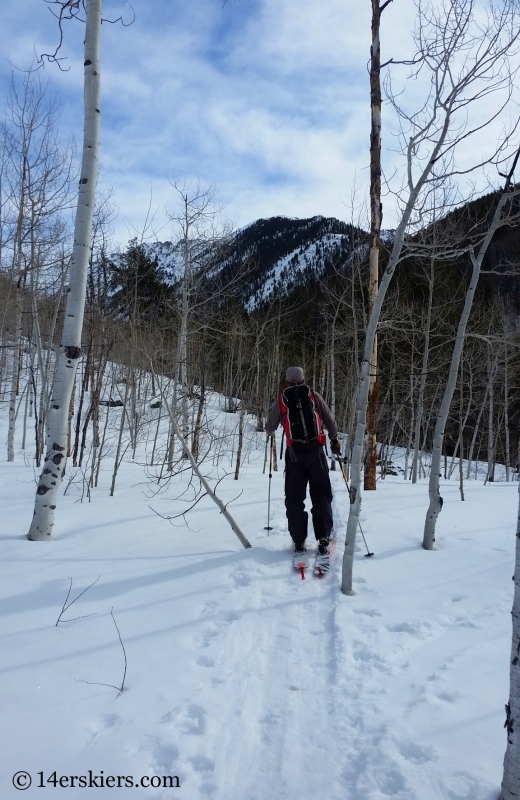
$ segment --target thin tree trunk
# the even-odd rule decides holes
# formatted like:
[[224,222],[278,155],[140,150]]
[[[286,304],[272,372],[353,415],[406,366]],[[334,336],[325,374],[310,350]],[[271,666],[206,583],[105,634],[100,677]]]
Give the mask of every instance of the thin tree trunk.
[[414,441],[414,451],[412,467],[412,482],[414,485],[417,481],[417,477],[419,456],[420,436],[423,415],[424,403],[424,397],[429,357],[429,352],[431,321],[433,297],[434,277],[434,258],[432,258],[430,265],[430,274],[428,304],[426,322],[424,335],[425,337],[418,399]]
[[87,389],[89,372],[90,368],[91,354],[92,340],[89,340],[86,359],[84,365],[84,369],[78,410],[76,419],[75,438],[73,451],[72,455],[73,459],[73,467],[77,466],[77,461],[80,441],[81,421],[83,405]]
[[16,418],[16,398],[18,390],[20,358],[22,335],[22,305],[21,276],[17,283],[15,291],[15,311],[14,336],[11,384],[9,408],[8,449],[8,462],[14,462],[14,442]]
[[495,462],[495,448],[494,444],[495,440],[494,429],[494,383],[497,367],[497,355],[492,360],[491,353],[488,353],[489,398],[488,413],[488,443],[487,462],[488,464],[485,482],[494,482]]
[[[370,147],[370,199],[371,225],[369,249],[369,313],[371,313],[378,292],[380,239],[382,210],[381,199],[381,95],[380,72],[380,25],[381,11],[380,0],[372,0],[372,20],[371,27],[372,33],[370,73],[371,126]],[[379,386],[378,379],[377,332],[374,336],[369,383],[366,444],[367,448],[364,475],[364,490],[376,490],[377,446],[377,413]]]
[[[158,415],[153,444],[151,457],[150,466],[154,465],[155,454],[156,450],[157,441],[160,428],[160,424],[162,416],[162,403],[160,403],[158,411]],[[153,393],[155,396],[155,391]]]
[[94,479],[94,488],[97,488],[99,479],[99,475],[103,452],[106,439],[106,434],[108,425],[109,415],[109,406],[107,406],[105,410],[105,422],[104,422],[102,438],[97,456],[97,462],[95,474]]
[[127,378],[125,385],[125,391],[123,403],[121,410],[121,417],[118,438],[111,485],[110,496],[113,496],[115,488],[115,484],[120,462],[120,457],[125,420],[129,389],[129,381]]
[[477,416],[468,455],[468,462],[466,474],[466,479],[469,480],[471,473],[471,465],[473,458],[474,449],[478,435],[479,427],[481,419],[487,400],[488,393],[489,389],[489,385],[487,383],[484,397]]
[[239,477],[239,472],[241,463],[241,459],[243,444],[243,434],[245,414],[245,404],[244,397],[242,397],[241,407],[240,411],[239,420],[239,426],[238,443],[236,461],[236,466],[234,478],[237,481]]
[[[465,501],[463,481],[463,454],[464,456],[463,437],[465,424],[467,417],[463,420],[463,362],[461,359],[460,372],[460,403],[459,426],[460,455],[459,462],[459,488],[461,499],[461,501]],[[469,412],[469,404],[468,406],[468,414]]]
[[205,400],[205,380],[203,376],[201,387],[201,394],[199,402],[196,420],[194,430],[192,449],[193,458],[197,461],[198,460],[200,445],[200,435],[202,426],[202,422]]
[[509,400],[509,388],[508,365],[508,349],[506,344],[505,353],[504,378],[504,420],[505,442],[505,458],[506,482],[509,482],[510,478],[510,443],[509,420],[508,406]]
[[[330,354],[330,408],[333,418],[336,419],[336,384],[335,361],[335,350],[336,328],[336,321],[339,309],[339,304],[332,323],[331,331]],[[331,453],[330,468],[331,472],[336,470],[336,460]]]
[[76,380],[74,380],[73,388],[70,401],[69,408],[68,423],[67,446],[67,458],[71,457],[72,433],[72,421],[74,414],[75,389],[76,385]]

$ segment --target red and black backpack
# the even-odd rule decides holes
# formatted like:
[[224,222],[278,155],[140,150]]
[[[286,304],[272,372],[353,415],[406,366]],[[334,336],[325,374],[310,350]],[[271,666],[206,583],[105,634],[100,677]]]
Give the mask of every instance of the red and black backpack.
[[287,446],[290,447],[295,442],[305,443],[314,440],[318,440],[320,444],[325,445],[326,437],[323,431],[321,418],[316,409],[314,392],[306,385],[298,384],[286,388],[279,394],[279,401],[282,418],[282,422],[286,437]]

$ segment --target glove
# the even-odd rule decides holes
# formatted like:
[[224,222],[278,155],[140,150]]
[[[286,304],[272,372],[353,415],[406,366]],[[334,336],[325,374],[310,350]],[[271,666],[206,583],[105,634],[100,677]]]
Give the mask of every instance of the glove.
[[332,439],[331,441],[330,439],[330,445],[332,454],[336,456],[340,456],[341,454],[341,446],[340,442],[336,439]]

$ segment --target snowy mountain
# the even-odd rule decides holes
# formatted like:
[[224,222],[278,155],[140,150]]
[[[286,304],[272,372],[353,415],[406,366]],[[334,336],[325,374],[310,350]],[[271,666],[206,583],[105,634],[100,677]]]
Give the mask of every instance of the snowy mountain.
[[[243,306],[250,310],[274,299],[286,296],[297,287],[304,287],[311,279],[319,279],[326,271],[345,268],[354,253],[366,248],[367,234],[361,230],[334,218],[317,216],[309,219],[292,219],[284,217],[261,219],[233,233],[211,271],[213,278],[217,272],[224,283],[233,283],[236,287],[236,293]],[[168,241],[144,244],[145,253],[151,258],[157,258],[159,264],[174,282],[182,269],[180,245]]]

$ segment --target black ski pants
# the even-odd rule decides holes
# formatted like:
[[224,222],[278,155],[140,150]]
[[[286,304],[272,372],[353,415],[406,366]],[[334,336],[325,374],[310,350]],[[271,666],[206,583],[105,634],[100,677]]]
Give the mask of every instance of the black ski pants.
[[323,446],[317,443],[311,449],[295,451],[294,447],[286,450],[285,469],[285,503],[289,532],[296,546],[302,546],[307,536],[308,516],[304,504],[308,483],[312,507],[311,511],[314,531],[316,539],[329,537],[333,527],[333,521],[331,503],[333,498],[327,462]]

